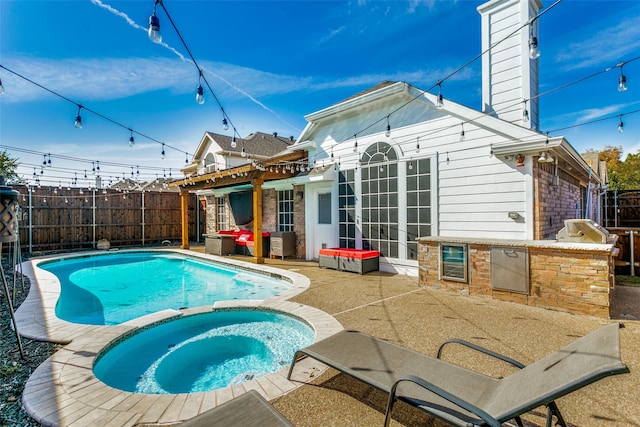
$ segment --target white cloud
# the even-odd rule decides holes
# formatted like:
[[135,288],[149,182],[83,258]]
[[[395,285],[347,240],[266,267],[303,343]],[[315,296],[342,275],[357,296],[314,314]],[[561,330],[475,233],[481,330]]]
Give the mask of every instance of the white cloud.
[[604,63],[612,65],[622,60],[629,59],[624,57],[636,51],[640,48],[640,16],[636,16],[625,20],[615,26],[607,28],[594,34],[590,37],[580,42],[570,44],[565,48],[555,57],[555,61],[561,65],[564,70],[571,70],[592,67]]
[[[52,97],[50,91],[78,103],[94,100],[108,100],[119,99],[146,92],[164,89],[183,91],[193,85],[185,86],[193,75],[193,69],[180,61],[159,58],[49,59],[21,57],[23,58],[9,58],[6,62],[12,64],[11,70],[25,78],[19,78],[12,74],[6,74],[6,87],[11,89],[6,92],[8,102],[20,102],[37,100]],[[36,84],[24,80],[29,79]]]

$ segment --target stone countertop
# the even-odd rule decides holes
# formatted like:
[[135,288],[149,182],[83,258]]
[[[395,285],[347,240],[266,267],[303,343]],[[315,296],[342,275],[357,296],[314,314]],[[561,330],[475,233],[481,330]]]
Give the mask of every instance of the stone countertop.
[[419,242],[436,242],[466,244],[486,245],[491,246],[538,248],[561,250],[571,251],[609,253],[613,256],[617,256],[619,250],[615,245],[617,240],[617,236],[612,237],[607,244],[595,243],[570,242],[553,240],[520,240],[508,239],[486,238],[468,238],[444,236],[429,236],[427,237],[421,237],[416,240]]

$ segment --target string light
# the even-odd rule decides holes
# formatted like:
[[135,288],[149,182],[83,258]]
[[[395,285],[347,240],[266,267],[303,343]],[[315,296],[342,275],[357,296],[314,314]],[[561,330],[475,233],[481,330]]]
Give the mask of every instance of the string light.
[[387,138],[391,136],[391,129],[389,121],[389,115],[387,115],[386,119],[387,119],[385,135]]
[[[419,148],[419,137],[418,140],[416,144],[416,152],[418,152]],[[357,139],[355,142],[355,146],[357,147]],[[226,118],[223,118],[223,124],[225,120],[226,122]],[[163,145],[163,153],[164,151],[164,142]],[[526,100],[525,102],[525,110],[526,108]],[[387,122],[389,116],[387,114]],[[154,15],[155,13],[155,6],[154,8]],[[621,75],[622,73],[622,68],[621,70]],[[158,3],[157,1],[156,4]],[[358,150],[353,150],[356,151]],[[79,110],[80,112],[80,109]],[[492,152],[492,149],[491,150]]]
[[626,76],[623,73],[623,69],[624,63],[620,63],[622,64],[619,64],[620,71],[620,75],[618,81],[618,90],[619,92],[623,92],[627,90],[626,82],[627,82]]
[[224,131],[225,131],[229,130],[229,126],[226,117],[223,117],[222,122],[222,126]]
[[83,108],[82,105],[78,105],[78,111],[75,119],[74,126],[79,129],[82,129],[83,125],[82,124],[81,109]]
[[195,98],[197,103],[201,105],[205,103],[204,95],[204,91],[201,82],[202,76],[202,72],[200,69],[199,76],[199,85],[197,89],[196,96]]
[[618,126],[617,128],[618,132],[622,133],[624,130],[624,122],[622,120],[622,115],[619,115],[618,117],[619,121],[618,122]]
[[533,31],[533,27],[535,20],[535,19],[530,23],[529,27],[530,31],[529,38],[529,57],[531,60],[535,60],[539,58],[540,54],[540,52],[538,48],[538,42],[537,38],[534,34]]
[[416,145],[415,152],[418,153],[420,152],[420,146],[419,142],[420,140],[420,136],[418,136],[416,140]]
[[522,117],[524,122],[529,122],[530,118],[529,116],[529,112],[527,108],[527,104],[528,100],[524,100],[523,102],[523,106]]
[[[77,128],[78,117],[80,117],[81,110],[83,109],[109,122],[127,130],[132,131],[131,128],[94,110],[91,109],[68,98],[24,76],[0,64],[0,68],[4,69],[16,76],[30,83],[35,85],[48,92],[64,100],[77,106],[78,108],[78,113],[76,117],[76,123],[74,123]],[[166,145],[167,147],[179,152],[189,155],[190,154],[171,145],[166,144],[152,137],[137,131],[135,131],[138,135],[150,140],[159,144]],[[80,119],[80,123],[82,123],[82,119]]]
[[163,159],[165,159],[166,155],[164,145],[165,145],[163,142],[162,146],[161,157]]
[[1,77],[0,79],[0,95],[4,94],[5,93],[5,89],[2,83]]
[[160,4],[162,0],[156,0],[154,5],[153,14],[149,18],[149,23],[148,36],[151,41],[158,44],[162,43],[162,35],[160,31],[160,24],[159,19],[156,15],[156,7],[159,2]]
[[135,142],[133,134],[133,131],[130,129],[129,129],[131,133],[130,135],[129,142],[129,146],[130,148],[134,148],[135,146]]
[[465,139],[464,122],[463,123],[462,121],[461,126],[460,141],[464,141]]
[[236,148],[237,146],[236,136],[234,135],[232,138],[231,144],[231,148]]
[[168,11],[162,0],[155,0],[153,15],[150,18],[150,31],[152,31],[151,21],[153,20],[154,27],[156,25],[159,32],[159,20],[155,17],[157,4],[160,4],[181,42],[199,73],[199,78],[200,84],[197,91],[196,100],[200,104],[204,102],[204,97],[201,83],[203,80],[208,89],[222,112],[224,120],[223,121],[223,128],[225,124],[232,127],[234,135],[238,135],[236,128],[226,114],[222,105],[205,76],[203,74],[202,69],[199,65],[186,42],[182,36],[179,30]]
[[437,84],[438,88],[438,92],[437,96],[436,107],[439,109],[443,108],[444,105],[443,100],[443,96],[441,92],[441,82],[438,82]]
[[[445,77],[441,79],[434,85],[430,88],[413,97],[408,101],[401,105],[392,112],[396,112],[405,107],[417,99],[421,98],[425,93],[437,86],[438,88],[438,94],[436,100],[436,106],[439,108],[443,108],[444,104],[441,89],[441,84],[451,78],[502,43],[518,33],[524,28],[557,6],[562,0],[556,0],[553,4],[542,11],[530,20],[490,46],[479,54],[454,70]],[[385,118],[382,118],[367,126],[355,134],[360,134]]]

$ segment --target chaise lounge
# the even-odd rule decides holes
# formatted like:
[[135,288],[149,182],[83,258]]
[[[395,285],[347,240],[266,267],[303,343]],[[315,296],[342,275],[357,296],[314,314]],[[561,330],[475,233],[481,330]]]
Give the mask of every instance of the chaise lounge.
[[[440,347],[437,357],[431,357],[383,340],[355,331],[345,330],[296,352],[288,375],[290,379],[295,365],[301,358],[310,357],[389,394],[384,426],[389,424],[395,402],[401,400],[429,414],[456,426],[501,426],[503,422],[513,419],[522,427],[521,415],[541,405],[547,405],[547,426],[551,427],[554,416],[558,425],[567,426],[554,400],[610,375],[628,373],[628,368],[620,361],[619,324],[611,324],[595,331],[530,365],[526,366],[514,360],[468,342],[456,339],[447,341]],[[462,345],[517,367],[518,371],[504,378],[493,378],[440,359],[443,346],[450,344]]]
[[293,427],[293,425],[262,397],[259,393],[254,390],[250,391],[205,412],[180,424],[179,427],[246,427],[250,426],[271,427]]

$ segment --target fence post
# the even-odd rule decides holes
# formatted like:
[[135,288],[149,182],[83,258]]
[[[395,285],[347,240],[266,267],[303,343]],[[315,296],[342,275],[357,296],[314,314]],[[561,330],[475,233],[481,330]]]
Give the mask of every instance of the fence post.
[[146,245],[145,244],[145,192],[144,188],[141,192],[141,210],[142,230],[142,246]]
[[92,246],[94,250],[96,247],[96,188],[92,188]]
[[28,208],[28,220],[29,224],[28,235],[28,241],[29,253],[32,254],[33,252],[33,227],[32,223],[33,217],[32,208],[32,193],[29,187],[27,187],[27,191],[29,195],[28,200],[29,205]]
[[618,228],[618,200],[617,198],[618,190],[615,190],[614,193],[614,228]]
[[634,245],[634,232],[633,230],[629,230],[630,242],[630,274],[631,276],[635,276],[635,261],[634,250],[635,252]]

